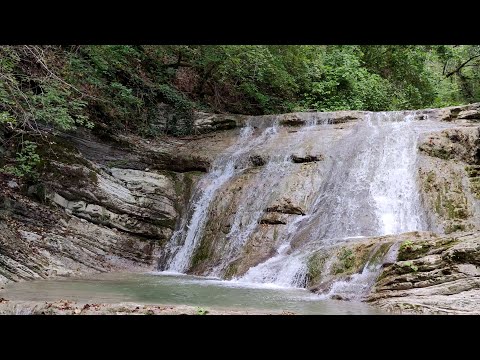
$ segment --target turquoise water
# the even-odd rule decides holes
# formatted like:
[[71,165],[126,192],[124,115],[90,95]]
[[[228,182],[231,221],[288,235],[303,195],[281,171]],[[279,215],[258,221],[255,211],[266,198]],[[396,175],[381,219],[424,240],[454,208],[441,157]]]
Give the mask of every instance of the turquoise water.
[[285,288],[270,285],[248,284],[210,278],[181,275],[168,275],[160,273],[110,273],[82,278],[66,278],[25,282],[7,285],[0,295],[8,300],[41,301],[54,301],[62,299],[75,301],[79,303],[111,303],[132,302],[140,304],[157,304],[201,306],[205,308],[226,309],[255,310],[277,312],[288,311],[300,314],[381,314],[382,312],[364,303],[329,300],[322,300],[305,289]]

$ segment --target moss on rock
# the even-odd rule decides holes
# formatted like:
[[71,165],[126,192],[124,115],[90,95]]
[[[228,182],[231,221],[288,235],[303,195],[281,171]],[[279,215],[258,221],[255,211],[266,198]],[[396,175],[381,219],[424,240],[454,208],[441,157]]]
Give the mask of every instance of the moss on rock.
[[317,283],[321,280],[322,276],[322,272],[324,268],[325,263],[327,259],[327,254],[321,251],[317,251],[308,259],[307,266],[307,286],[311,286]]

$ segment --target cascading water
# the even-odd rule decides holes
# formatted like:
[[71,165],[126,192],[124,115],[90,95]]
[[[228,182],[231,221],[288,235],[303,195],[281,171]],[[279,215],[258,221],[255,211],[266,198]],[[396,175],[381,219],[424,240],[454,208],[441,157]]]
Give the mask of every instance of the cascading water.
[[[211,248],[216,257],[201,271],[211,276],[224,277],[230,265],[241,259],[252,238],[262,239],[261,222],[268,206],[283,196],[285,187],[293,191],[288,179],[295,179],[296,201],[306,208],[306,214],[287,216],[279,236],[274,236],[276,252],[261,263],[251,268],[234,281],[253,283],[268,283],[288,287],[302,287],[306,285],[309,258],[313,252],[334,250],[343,243],[351,243],[367,237],[429,229],[417,186],[417,139],[425,126],[427,132],[433,130],[432,125],[421,125],[413,112],[385,112],[381,113],[364,113],[364,119],[344,127],[328,125],[329,113],[302,113],[304,126],[293,129],[278,127],[278,119],[259,129],[262,123],[248,124],[242,129],[237,142],[215,160],[209,173],[201,179],[190,202],[191,207],[167,246],[167,261],[162,265],[165,270],[185,273],[191,265],[193,255],[204,237],[207,224],[223,224],[224,228],[215,227],[209,234],[218,234]],[[328,297],[338,292],[355,299],[365,295],[378,274],[379,264],[367,262],[362,271],[335,283],[329,288]],[[220,194],[244,174],[248,180],[241,193],[236,192],[228,214],[220,218],[218,214],[227,208],[212,211]],[[291,156],[299,151],[323,154],[322,165],[311,165],[308,177],[295,177],[300,165],[292,162]],[[254,169],[249,162],[252,156],[261,157],[263,165]],[[219,229],[226,228],[227,232],[219,235]],[[329,259],[324,266],[328,268],[333,260]]]
[[406,115],[403,121],[395,121],[382,128],[385,134],[382,146],[383,150],[380,154],[375,176],[370,185],[370,190],[374,200],[376,217],[379,221],[379,235],[394,234],[410,231],[427,229],[426,218],[421,205],[416,179],[417,141],[417,135],[412,127],[412,121],[414,114]]
[[[345,240],[350,241],[360,237],[394,234],[416,230],[428,230],[416,183],[416,144],[417,134],[412,124],[413,114],[405,115],[399,112],[388,113],[368,113],[364,121],[359,122],[350,135],[340,140],[328,156],[331,162],[329,174],[320,186],[317,199],[303,220],[297,223],[296,230],[278,250],[278,254],[248,271],[240,280],[247,282],[264,282],[287,286],[303,286],[307,269],[307,259],[313,251]],[[370,272],[378,270],[365,266],[364,271],[357,276],[361,282],[374,277]],[[332,287],[333,291],[357,286],[359,282],[354,280]]]
[[278,195],[275,190],[285,175],[294,171],[294,165],[291,160],[292,153],[301,146],[312,127],[318,124],[322,125],[326,123],[328,118],[311,115],[307,118],[305,124],[295,134],[292,140],[267,159],[267,163],[255,177],[251,188],[248,195],[241,199],[238,207],[230,230],[226,237],[227,241],[226,246],[223,250],[222,255],[221,263],[212,270],[209,275],[214,276],[221,276],[224,270],[239,253],[249,238],[258,226],[265,209],[265,204],[268,204],[270,200]]
[[416,230],[423,230],[427,228],[416,184],[416,175],[415,166],[417,154],[416,147],[416,135],[411,120],[413,115],[405,116],[401,113],[392,112],[388,113],[368,113],[364,121],[358,123],[352,133],[344,138],[334,147],[329,155],[331,160],[329,175],[321,186],[317,200],[312,207],[312,213],[307,224],[302,228],[308,228],[310,239],[332,239],[357,236],[376,236]]
[[254,127],[249,123],[242,129],[239,137],[235,144],[222,156],[212,164],[212,168],[208,175],[201,180],[194,193],[192,202],[193,206],[193,211],[190,217],[183,217],[180,228],[173,235],[168,247],[167,252],[171,254],[168,263],[167,270],[174,272],[185,272],[188,268],[190,261],[198,242],[201,238],[204,227],[207,220],[209,206],[214,199],[218,190],[223,185],[237,173],[241,171],[241,162],[245,160],[245,156],[249,151],[266,142],[271,138],[276,135],[278,123],[274,121],[273,125],[265,129],[259,136],[255,136],[254,131]]

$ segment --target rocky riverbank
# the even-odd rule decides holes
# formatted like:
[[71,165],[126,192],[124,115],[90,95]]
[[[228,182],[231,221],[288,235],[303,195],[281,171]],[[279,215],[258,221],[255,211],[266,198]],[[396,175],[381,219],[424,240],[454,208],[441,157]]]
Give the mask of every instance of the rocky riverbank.
[[397,259],[394,263],[385,264],[384,269],[378,279],[368,301],[388,311],[402,313],[451,314],[480,314],[480,232],[437,237],[425,239],[413,237],[401,243]]
[[[145,139],[134,136],[121,136],[102,139],[84,131],[51,137],[49,145],[40,149],[42,156],[49,161],[41,183],[31,185],[9,175],[0,175],[0,283],[58,276],[73,276],[97,272],[151,270],[165,259],[165,247],[189,206],[192,190],[202,176],[210,171],[219,154],[235,144],[241,129],[248,122],[259,134],[270,124],[278,124],[275,142],[265,143],[241,165],[241,171],[221,188],[222,195],[209,208],[210,217],[187,272],[203,275],[216,269],[224,279],[243,275],[252,267],[275,255],[279,244],[288,234],[290,227],[312,206],[319,183],[327,176],[328,165],[336,160],[325,156],[330,145],[347,136],[357,121],[365,118],[365,111],[330,113],[299,113],[251,117],[246,116],[197,113],[195,123],[196,135],[180,138]],[[480,103],[467,106],[420,110],[415,113],[414,120],[438,120],[452,125],[450,129],[425,133],[419,141],[418,175],[424,207],[428,210],[428,222],[433,234],[417,236],[378,237],[335,248],[331,251],[328,272],[324,272],[325,254],[312,253],[305,285],[315,292],[327,293],[334,280],[350,280],[353,275],[361,272],[367,262],[384,255],[393,243],[400,247],[399,258],[385,266],[369,298],[370,302],[390,311],[432,313],[479,313],[479,263],[480,197],[479,193],[480,165]],[[244,241],[239,252],[228,250],[232,239]],[[288,170],[288,176],[279,176],[284,171],[268,160],[276,157]],[[78,306],[64,311],[91,311]],[[313,124],[325,126],[305,129],[313,118]],[[279,175],[277,183],[267,182],[274,175]],[[275,191],[263,197],[269,187]]]
[[52,302],[18,301],[11,301],[0,298],[0,315],[295,315],[295,313],[289,311],[255,310],[245,310],[227,309],[205,308],[182,305],[150,305],[130,303],[112,304],[99,303],[85,304],[80,304],[74,301],[60,300]]

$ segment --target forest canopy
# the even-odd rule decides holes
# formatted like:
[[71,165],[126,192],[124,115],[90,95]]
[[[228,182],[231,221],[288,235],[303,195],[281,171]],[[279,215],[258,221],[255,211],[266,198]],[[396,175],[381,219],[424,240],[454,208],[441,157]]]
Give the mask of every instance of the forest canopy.
[[[374,111],[412,109],[458,105],[478,101],[480,97],[480,45],[360,45],[356,46],[314,45],[146,45],[26,46],[0,46],[0,126],[28,131],[37,129],[38,124],[48,124],[63,131],[82,126],[134,132],[147,136],[153,136],[164,133],[178,135],[190,133],[193,110],[252,114],[264,114],[308,110],[328,111],[343,110],[369,110]],[[159,125],[159,117],[166,113],[164,124]]]

